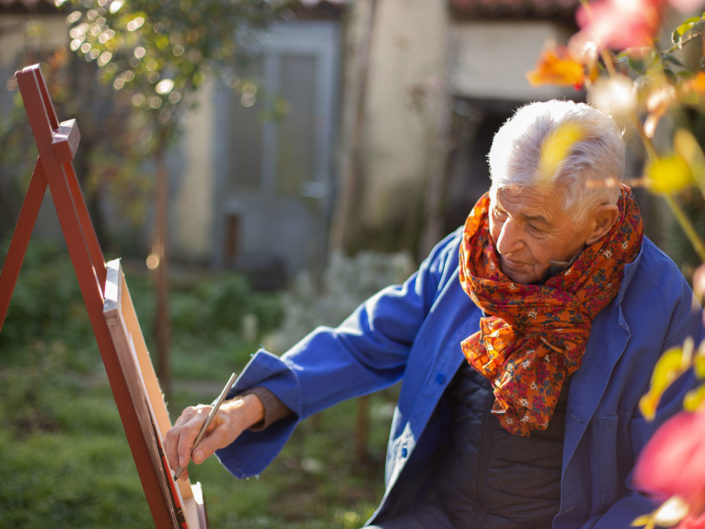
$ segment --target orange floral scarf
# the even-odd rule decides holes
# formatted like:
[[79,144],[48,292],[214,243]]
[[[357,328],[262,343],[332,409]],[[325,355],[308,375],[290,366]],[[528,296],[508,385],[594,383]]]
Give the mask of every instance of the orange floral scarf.
[[579,368],[589,335],[593,318],[618,294],[623,275],[624,266],[635,258],[640,248],[643,236],[643,225],[639,209],[630,189],[623,184],[618,204],[620,213],[618,220],[608,234],[584,249],[569,268],[551,277],[541,285],[515,283],[501,272],[499,258],[489,232],[488,211],[490,199],[487,193],[477,202],[466,221],[460,252],[460,284],[475,304],[487,314],[480,319],[480,330],[461,342],[461,347],[469,363],[492,383],[495,400],[492,410],[506,431],[527,437],[533,431],[547,428],[566,378]]

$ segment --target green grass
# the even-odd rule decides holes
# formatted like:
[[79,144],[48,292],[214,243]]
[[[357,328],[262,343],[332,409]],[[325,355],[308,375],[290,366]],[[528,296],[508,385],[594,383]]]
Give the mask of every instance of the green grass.
[[[154,527],[82,301],[68,259],[42,247],[29,255],[19,281],[0,342],[0,527],[42,528],[57,527],[112,529]],[[190,468],[191,480],[202,482],[211,528],[350,529],[360,527],[375,508],[383,490],[384,451],[390,417],[373,411],[389,407],[385,396],[375,396],[372,402],[367,458],[359,462],[354,450],[356,401],[343,403],[303,423],[271,466],[256,479],[236,480],[214,459]],[[172,297],[179,306],[174,319],[189,318],[213,301],[221,314],[216,319],[212,308],[203,311],[217,321],[213,325],[202,323],[186,329],[177,325],[172,342],[172,394],[169,405],[173,420],[186,405],[213,400],[228,373],[241,370],[261,338],[249,343],[242,339],[237,323],[241,314],[257,314],[264,332],[276,322],[277,309],[271,297],[253,293],[238,278],[208,278],[208,286],[198,282],[179,286]],[[127,278],[147,342],[151,325],[151,295],[147,278],[134,273]],[[46,261],[56,265],[48,269]]]
[[[13,370],[3,381],[0,441],[0,527],[42,528],[47,527],[151,527],[151,519],[107,381],[95,374],[81,381],[60,373],[53,373],[54,382],[41,386],[32,405],[7,408],[18,397],[6,396],[9,388],[24,388],[17,380],[22,370]],[[374,420],[368,460],[360,463],[354,455],[354,420],[357,402],[348,402],[323,412],[318,420],[304,422],[272,465],[257,479],[236,480],[214,459],[190,469],[191,479],[202,483],[206,497],[211,528],[240,527],[294,528],[337,527],[347,529],[360,526],[372,512],[382,492],[383,440],[387,420]],[[173,409],[211,399],[211,393],[179,392],[173,398]],[[213,378],[214,388],[222,380]]]

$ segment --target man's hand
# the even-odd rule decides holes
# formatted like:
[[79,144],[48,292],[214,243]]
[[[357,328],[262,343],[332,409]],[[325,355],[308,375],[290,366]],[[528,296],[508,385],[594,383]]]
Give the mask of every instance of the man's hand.
[[[223,403],[208,428],[204,436],[194,450],[193,443],[196,438],[212,407],[208,405],[199,405],[186,408],[165,436],[165,447],[167,459],[172,470],[185,466],[192,460],[199,465],[218,449],[226,447],[234,441],[242,432],[263,419],[264,410],[261,400],[255,395],[249,394]],[[182,477],[187,478],[189,472],[183,472]]]

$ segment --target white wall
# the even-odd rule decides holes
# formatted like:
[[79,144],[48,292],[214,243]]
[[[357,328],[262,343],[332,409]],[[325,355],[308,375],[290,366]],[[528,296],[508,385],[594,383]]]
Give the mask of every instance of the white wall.
[[552,86],[542,87],[532,87],[524,75],[535,68],[536,63],[548,40],[552,40],[557,43],[566,43],[571,34],[570,30],[563,26],[547,21],[490,21],[465,22],[453,25],[452,33],[450,79],[451,88],[454,94],[483,99],[534,100],[542,100],[566,95],[574,97],[575,91],[571,88],[566,89]]
[[[372,40],[363,147],[366,166],[363,205],[365,209],[364,222],[374,226],[409,214],[409,195],[423,190],[430,150],[430,143],[437,134],[440,112],[445,112],[447,59],[449,22],[446,2],[441,0],[386,0],[378,3]],[[412,106],[412,94],[417,94],[422,106],[420,110]]]
[[170,207],[170,241],[175,255],[188,256],[189,260],[208,262],[212,253],[214,221],[214,194],[215,184],[213,149],[214,122],[216,109],[213,103],[213,82],[207,82],[201,88],[198,95],[198,105],[184,116],[183,127],[183,134],[177,143],[179,151],[175,157],[179,165],[172,172],[174,177],[178,177],[178,182],[173,179],[170,186],[172,191]]

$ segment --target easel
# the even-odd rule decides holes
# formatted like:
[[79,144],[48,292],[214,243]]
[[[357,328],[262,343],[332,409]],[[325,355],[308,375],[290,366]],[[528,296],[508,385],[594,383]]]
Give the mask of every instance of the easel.
[[59,123],[38,64],[15,73],[39,154],[0,276],[0,331],[8,309],[10,301],[47,186],[51,194],[115,400],[154,522],[157,529],[206,529],[207,525],[200,487],[182,479],[175,482],[163,452],[162,441],[171,424],[161,390],[149,357],[124,277],[117,260],[106,264],[85,204],[72,164],[80,137],[75,119]]

